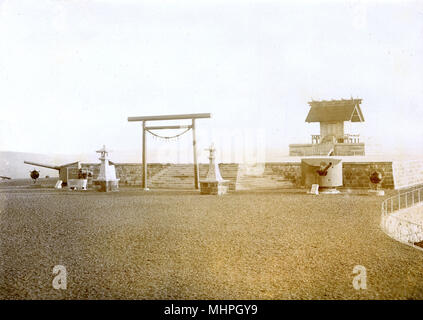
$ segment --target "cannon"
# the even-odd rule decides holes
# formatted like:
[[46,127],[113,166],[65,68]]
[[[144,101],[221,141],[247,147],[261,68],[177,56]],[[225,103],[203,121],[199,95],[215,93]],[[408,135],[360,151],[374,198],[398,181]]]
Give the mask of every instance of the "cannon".
[[58,165],[53,165],[38,163],[28,161],[24,161],[25,164],[27,164],[50,169],[58,170],[59,172],[59,178],[62,182],[62,186],[67,186],[68,180],[68,168],[76,168],[80,169],[81,165],[79,161],[57,166]]
[[335,188],[343,186],[342,160],[338,158],[323,156],[325,157],[314,157],[304,158],[301,160],[302,176],[302,184],[307,188],[311,187],[314,184],[318,184],[320,193],[335,194],[340,192]]

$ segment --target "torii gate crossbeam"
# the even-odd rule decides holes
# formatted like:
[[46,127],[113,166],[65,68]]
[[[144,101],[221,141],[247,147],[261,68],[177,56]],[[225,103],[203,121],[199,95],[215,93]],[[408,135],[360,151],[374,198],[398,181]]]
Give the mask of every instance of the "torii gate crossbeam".
[[[193,143],[193,150],[194,172],[194,178],[195,188],[199,190],[199,170],[197,158],[195,127],[195,120],[203,118],[211,118],[211,113],[198,113],[196,114],[183,114],[171,115],[149,116],[132,117],[128,117],[128,122],[137,122],[142,121],[143,134],[142,137],[142,161],[143,171],[142,186],[144,190],[148,190],[147,181],[147,171],[146,148],[146,131],[150,130],[173,129],[177,129],[186,128],[192,129]],[[192,119],[192,125],[168,126],[153,126],[147,127],[146,124],[147,121],[174,120],[183,120],[186,119]]]

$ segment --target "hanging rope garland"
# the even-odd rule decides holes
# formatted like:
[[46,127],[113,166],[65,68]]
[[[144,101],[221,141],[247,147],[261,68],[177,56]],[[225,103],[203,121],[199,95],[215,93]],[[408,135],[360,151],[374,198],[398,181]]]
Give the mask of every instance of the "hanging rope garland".
[[177,139],[182,135],[189,131],[192,128],[187,128],[186,130],[174,136],[162,136],[155,133],[147,129],[145,130],[148,132],[152,135],[157,138],[168,140],[175,139]]

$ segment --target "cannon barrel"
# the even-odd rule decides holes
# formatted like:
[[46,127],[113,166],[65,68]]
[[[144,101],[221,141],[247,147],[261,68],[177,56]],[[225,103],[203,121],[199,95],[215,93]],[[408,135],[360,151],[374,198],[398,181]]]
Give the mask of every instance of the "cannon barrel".
[[329,168],[331,167],[332,163],[333,162],[329,162],[329,163],[326,167],[321,170],[319,170],[321,169],[317,170],[317,173],[321,176],[326,176],[327,173]]
[[81,168],[81,164],[80,161],[74,161],[76,162],[68,163],[63,165],[57,166],[60,168],[66,167],[70,167],[76,165],[76,167],[80,169]]
[[38,163],[28,161],[24,161],[25,164],[33,165],[37,166],[51,169],[60,170],[60,166],[49,165]]

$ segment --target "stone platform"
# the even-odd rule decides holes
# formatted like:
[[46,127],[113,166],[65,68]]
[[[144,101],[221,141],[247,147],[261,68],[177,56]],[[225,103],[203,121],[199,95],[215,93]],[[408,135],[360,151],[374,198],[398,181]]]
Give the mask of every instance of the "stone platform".
[[[341,157],[343,164],[343,188],[369,188],[369,176],[372,170],[379,170],[385,177],[381,187],[385,189],[402,189],[416,185],[423,184],[423,158],[392,157],[386,156],[347,156]],[[223,179],[229,180],[229,191],[297,188],[302,186],[301,161],[302,157],[283,157],[280,161],[254,164],[220,163],[219,167]],[[149,188],[194,189],[194,177],[193,164],[174,164],[152,163],[147,166],[148,170]],[[140,186],[142,179],[142,165],[138,163],[115,163],[116,173],[122,185],[132,186]],[[92,169],[95,179],[99,171],[99,164],[82,164],[82,167]],[[207,176],[208,164],[200,164],[200,180]]]
[[365,156],[365,143],[335,143],[333,144],[289,144],[289,152],[290,156],[302,156],[323,155],[327,155],[330,150],[333,149],[333,156]]

